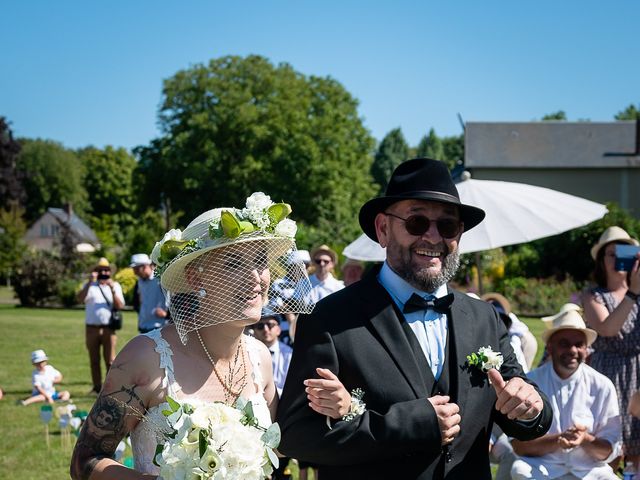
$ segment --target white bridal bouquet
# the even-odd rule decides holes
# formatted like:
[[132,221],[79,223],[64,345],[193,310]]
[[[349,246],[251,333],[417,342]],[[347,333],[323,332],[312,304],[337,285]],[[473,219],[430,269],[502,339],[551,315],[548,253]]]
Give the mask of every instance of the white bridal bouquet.
[[164,480],[202,480],[206,479],[221,480],[260,480],[269,476],[278,465],[278,459],[274,451],[280,441],[280,430],[278,425],[274,423],[267,429],[260,427],[254,415],[251,402],[239,398],[234,408],[219,402],[197,405],[185,403],[181,404],[170,398],[166,398],[169,408],[163,411],[171,430],[166,436],[165,442],[157,446],[154,463],[160,468],[160,478]]

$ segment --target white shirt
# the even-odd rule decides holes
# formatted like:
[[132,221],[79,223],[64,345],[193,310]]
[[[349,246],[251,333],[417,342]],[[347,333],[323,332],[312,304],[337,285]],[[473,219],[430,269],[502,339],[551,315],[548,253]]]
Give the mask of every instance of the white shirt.
[[292,348],[282,342],[278,341],[268,348],[271,352],[273,372],[274,381],[279,397],[281,397],[292,355]]
[[44,390],[50,397],[55,393],[54,382],[56,378],[60,375],[60,372],[51,365],[45,365],[43,372],[35,368],[32,373],[32,384],[34,387],[32,391],[32,395],[36,395],[40,393],[35,387],[38,386]]
[[320,300],[329,295],[344,288],[344,284],[342,281],[338,280],[330,273],[328,273],[327,277],[322,281],[314,274],[309,277],[312,288],[307,298],[312,303],[316,303]]
[[[111,308],[109,304],[113,305],[113,296],[111,290],[108,285],[99,285],[98,282],[92,282],[87,292],[87,295],[84,301],[85,305],[85,321],[86,325],[92,325],[97,326],[104,325],[108,325],[111,315]],[[118,282],[114,282],[113,286],[117,297],[124,305],[124,299],[122,289]],[[104,292],[104,297],[100,291]],[[109,303],[105,300],[105,296]]]
[[[436,312],[431,309],[404,314],[406,321],[416,336],[424,354],[430,365],[434,378],[438,380],[442,372],[444,365],[448,326],[447,321],[447,315]],[[440,298],[448,294],[447,285],[442,285],[434,292],[429,293],[416,289],[393,271],[385,261],[378,275],[378,279],[402,312],[405,304],[414,292],[424,299],[428,294]]]
[[549,478],[555,478],[567,474],[572,474],[579,478],[583,478],[594,468],[603,467],[620,453],[621,443],[621,422],[616,391],[612,381],[586,364],[581,364],[573,375],[567,379],[561,379],[556,373],[550,360],[542,366],[529,372],[528,377],[535,382],[548,397],[553,410],[553,421],[547,434],[559,434],[575,424],[587,425],[587,431],[598,438],[608,441],[612,445],[613,451],[609,458],[599,462],[588,455],[582,447],[577,447],[567,451],[561,450],[538,457],[520,457],[524,461],[535,468],[543,466],[548,472]]

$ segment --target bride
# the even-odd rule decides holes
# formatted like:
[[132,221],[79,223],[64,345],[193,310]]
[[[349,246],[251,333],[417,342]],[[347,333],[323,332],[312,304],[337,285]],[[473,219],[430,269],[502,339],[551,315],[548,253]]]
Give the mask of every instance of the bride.
[[[223,402],[232,406],[240,396],[250,400],[261,426],[268,427],[275,416],[277,396],[273,380],[270,353],[261,342],[243,333],[245,327],[257,322],[266,303],[270,283],[285,276],[310,290],[303,262],[290,262],[295,246],[296,223],[286,218],[291,210],[288,204],[273,204],[268,196],[258,192],[249,197],[245,209],[219,208],[207,211],[194,219],[184,231],[172,230],[155,247],[151,257],[158,266],[162,286],[169,298],[173,324],[134,338],[120,352],[109,371],[104,385],[81,431],[73,453],[70,472],[73,479],[129,479],[156,478],[159,469],[153,463],[156,447],[167,424],[162,412],[168,395],[179,402]],[[130,432],[136,469],[132,470],[112,460],[117,445]],[[337,412],[340,402],[329,397],[320,408],[320,400],[311,398],[311,407],[320,413],[331,415],[332,405]],[[308,312],[311,307],[293,299],[281,309],[288,312]],[[331,397],[350,399],[341,384],[335,381]]]

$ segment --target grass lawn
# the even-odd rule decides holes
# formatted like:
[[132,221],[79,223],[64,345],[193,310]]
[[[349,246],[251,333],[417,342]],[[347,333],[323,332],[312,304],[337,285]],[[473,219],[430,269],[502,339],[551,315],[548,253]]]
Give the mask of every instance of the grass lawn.
[[[46,447],[44,426],[39,417],[40,404],[24,407],[15,404],[17,400],[29,396],[31,389],[30,380],[31,376],[30,351],[40,348],[44,349],[50,359],[50,363],[64,374],[63,383],[57,388],[69,390],[75,405],[81,410],[89,410],[94,399],[86,394],[91,388],[88,360],[84,344],[84,310],[30,309],[0,303],[0,330],[2,334],[0,353],[0,387],[5,391],[5,397],[0,403],[0,423],[2,431],[0,438],[0,478],[13,478],[23,480],[56,480],[69,478],[68,467],[71,451],[62,447],[59,427],[55,419],[50,422],[50,450]],[[120,331],[118,344],[120,348],[136,334],[136,313],[124,312],[124,328]],[[543,328],[542,322],[536,319],[524,319],[538,339]],[[537,360],[542,353],[540,340]]]

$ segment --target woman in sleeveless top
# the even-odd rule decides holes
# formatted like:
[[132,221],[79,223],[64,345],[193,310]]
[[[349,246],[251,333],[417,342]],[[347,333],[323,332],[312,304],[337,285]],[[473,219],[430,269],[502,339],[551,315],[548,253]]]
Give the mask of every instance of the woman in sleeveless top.
[[[173,324],[134,338],[121,351],[109,372],[104,385],[80,433],[71,462],[71,477],[77,479],[127,479],[156,478],[158,471],[153,462],[156,447],[168,427],[161,412],[167,397],[191,403],[221,401],[232,406],[240,396],[252,401],[255,414],[262,426],[268,426],[274,417],[277,399],[272,373],[270,352],[261,342],[243,334],[244,328],[258,321],[263,305],[267,302],[270,283],[285,276],[296,281],[303,290],[310,291],[310,286],[303,262],[291,262],[295,248],[295,223],[285,217],[292,211],[287,204],[273,204],[265,194],[257,193],[249,197],[245,209],[220,208],[207,211],[192,221],[184,232],[172,229],[154,249],[152,259],[158,266],[162,285],[168,297]],[[136,469],[129,469],[111,459],[120,440],[130,432]],[[342,400],[311,401],[318,413],[327,412],[350,397],[336,378],[333,399],[341,396]],[[309,312],[312,306],[292,300],[279,306],[282,312]]]
[[634,392],[640,388],[640,320],[638,316],[640,301],[640,273],[638,259],[630,272],[615,270],[615,248],[617,244],[639,244],[636,240],[631,238],[626,231],[618,227],[609,227],[601,236],[597,244],[592,248],[591,253],[596,263],[594,275],[597,286],[586,293],[583,303],[586,324],[598,332],[598,337],[592,346],[593,352],[590,358],[591,366],[611,379],[617,391],[623,430],[623,441],[625,458],[637,465],[640,458],[640,419],[633,418],[628,412],[629,401]]

